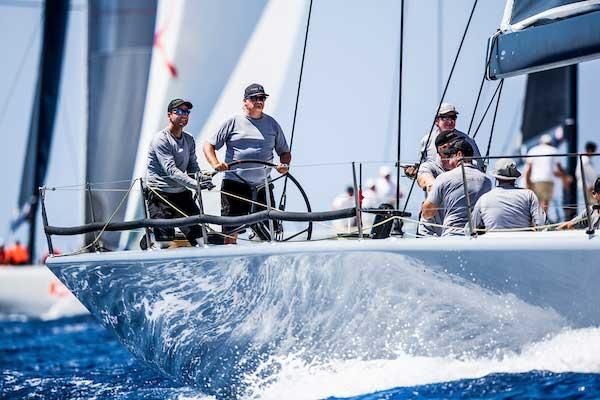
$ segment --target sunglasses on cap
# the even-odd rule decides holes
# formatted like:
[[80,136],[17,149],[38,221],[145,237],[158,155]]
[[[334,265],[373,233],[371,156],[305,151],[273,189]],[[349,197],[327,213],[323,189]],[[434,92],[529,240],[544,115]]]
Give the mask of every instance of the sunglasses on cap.
[[253,102],[260,101],[264,102],[267,98],[266,96],[262,95],[255,95],[253,96],[249,96],[247,99]]
[[457,117],[456,115],[441,115],[443,116],[439,116],[438,118],[444,121],[454,121],[458,118]]
[[176,108],[172,110],[172,114],[173,113],[180,116],[185,115],[189,115],[191,111],[189,110],[178,108]]

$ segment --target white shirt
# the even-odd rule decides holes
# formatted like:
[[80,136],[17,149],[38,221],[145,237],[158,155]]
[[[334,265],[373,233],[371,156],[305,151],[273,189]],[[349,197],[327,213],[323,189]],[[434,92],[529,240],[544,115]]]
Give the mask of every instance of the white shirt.
[[[557,169],[558,160],[557,157],[536,157],[527,159],[527,163],[531,165],[531,182],[554,182],[554,173]],[[548,144],[540,144],[533,147],[528,151],[527,155],[537,155],[556,154],[558,153],[558,149]]]
[[[589,156],[582,156],[582,160],[584,175],[586,183],[587,189],[592,189],[594,185],[595,181],[598,177],[598,174],[594,168],[592,162],[592,158]],[[576,176],[578,181],[578,187],[580,191],[582,187],[582,184],[580,166],[579,161],[577,164]]]
[[[379,196],[379,201],[382,203],[387,203],[394,206],[396,199],[396,189],[397,187],[394,181],[388,180],[384,177],[379,177],[376,182],[376,191]],[[400,197],[402,197],[402,193],[400,193]]]

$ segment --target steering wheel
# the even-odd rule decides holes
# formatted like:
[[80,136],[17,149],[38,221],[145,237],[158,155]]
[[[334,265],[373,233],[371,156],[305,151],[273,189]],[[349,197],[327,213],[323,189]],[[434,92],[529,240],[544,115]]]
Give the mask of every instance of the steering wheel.
[[[276,168],[277,164],[260,160],[240,160],[229,163],[230,170],[226,171],[235,174],[239,179],[252,188],[252,200],[256,201],[259,190],[266,188],[264,183],[257,186],[253,185],[238,174],[230,167],[247,164],[256,164]],[[304,233],[307,235],[307,240],[310,240],[312,236],[313,223],[308,221],[307,227],[285,237],[282,221],[274,220],[275,241],[288,241]],[[288,172],[273,179],[269,179],[270,186],[284,177],[286,181],[284,187],[287,187],[287,180],[291,181],[301,195],[307,212],[312,211],[308,197],[302,186],[294,176]],[[258,223],[250,225],[246,224],[235,230],[240,231],[248,227],[252,229],[262,240],[270,240],[270,236],[269,221],[263,221]],[[285,211],[281,200],[279,207],[271,203],[271,207]],[[257,204],[251,203],[251,213],[257,212]]]

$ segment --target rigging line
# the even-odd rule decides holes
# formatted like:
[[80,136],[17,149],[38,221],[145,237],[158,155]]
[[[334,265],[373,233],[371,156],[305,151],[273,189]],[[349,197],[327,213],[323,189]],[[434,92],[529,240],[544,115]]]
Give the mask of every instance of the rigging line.
[[[290,154],[292,150],[294,138],[297,115],[303,72],[306,52],[312,9],[313,2],[314,1],[310,0],[307,21],[304,40],[301,62],[296,96],[295,103],[293,119],[292,124],[292,128],[290,140]],[[280,198],[279,209],[284,210],[286,203],[287,180],[288,182],[287,176],[284,181],[284,186],[282,194]]]
[[[489,156],[491,144],[493,136],[495,124],[500,102],[502,91],[504,80],[503,78],[500,82],[499,87],[500,89],[498,95],[494,114],[489,138],[486,153],[486,157]],[[489,160],[485,160],[488,161],[489,163]]]
[[[467,136],[470,136],[472,125],[474,121],[483,89],[484,84],[487,76],[487,71],[489,67],[491,61],[491,57],[488,53],[486,56],[486,61],[481,82],[478,93],[477,98],[471,118],[469,126],[467,133]],[[492,48],[497,40],[498,35],[494,35],[490,48]]]
[[40,28],[43,25],[45,16],[43,12],[40,20],[40,24],[37,25],[33,31],[28,43],[27,47],[20,62],[20,63],[10,87],[8,91],[0,113],[0,126],[1,128],[7,111],[9,102],[13,99],[13,95],[16,88],[17,84],[20,80],[21,74],[25,68],[24,67],[25,63],[29,58],[29,54],[31,50],[36,38]]
[[401,134],[402,101],[403,61],[403,48],[404,26],[404,20],[405,2],[402,0],[401,5],[400,32],[399,66],[398,93],[398,133],[397,146],[396,169],[396,209],[399,209],[400,204],[400,172],[401,142],[402,135]]
[[488,104],[484,113],[483,114],[481,119],[478,125],[473,134],[472,138],[475,139],[488,113],[491,106],[496,98],[497,95],[502,85],[502,81],[500,81],[497,86],[495,90],[493,95],[488,103]]
[[403,212],[405,212],[416,182],[419,170],[428,148],[434,128],[437,115],[448,89],[460,54],[467,34],[475,11],[478,0],[474,0],[474,2],[464,31],[456,54],[447,80],[433,120],[430,129],[425,145],[421,153],[420,160],[415,172],[415,178],[412,182],[404,205]]

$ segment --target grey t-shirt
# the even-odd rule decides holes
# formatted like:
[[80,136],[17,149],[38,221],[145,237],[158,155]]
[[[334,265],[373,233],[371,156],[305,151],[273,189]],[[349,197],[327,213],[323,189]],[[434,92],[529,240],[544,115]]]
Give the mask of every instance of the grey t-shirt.
[[475,205],[472,215],[475,227],[479,228],[494,229],[507,229],[522,228],[534,226],[541,226],[545,224],[545,215],[539,204],[537,196],[530,190],[516,187],[512,184],[505,184],[503,183],[481,196]]
[[[575,229],[587,229],[588,225],[587,213],[585,208],[581,213],[571,220],[575,223],[573,227]],[[590,210],[592,219],[592,226],[596,229],[600,229],[600,210]]]
[[[435,160],[427,160],[422,163],[419,168],[419,174],[430,174],[435,178],[445,172],[439,161]],[[420,224],[419,227],[419,233],[428,236],[442,236],[442,227],[434,226],[426,224]],[[431,218],[427,219],[421,216],[420,220],[421,222],[430,223],[441,225],[443,222],[442,218],[438,212]]]
[[[440,133],[439,127],[435,126],[430,138],[427,134],[422,137],[420,144],[420,149],[421,153],[425,148],[425,154],[424,161],[432,161],[436,162],[441,166],[441,161],[435,145],[435,140]],[[455,130],[458,136],[466,140],[472,147],[474,152],[473,156],[476,157],[482,156],[475,140],[463,132],[458,130]],[[483,171],[484,165],[483,160],[472,160],[479,170]],[[426,141],[429,137],[429,142]],[[422,156],[419,154],[419,158]]]
[[167,127],[153,136],[148,155],[147,164],[147,184],[165,192],[175,193],[185,191],[186,187],[191,189],[195,189],[197,184],[195,179],[186,174],[199,171],[195,149],[195,142],[193,136],[186,132],[182,132],[181,139],[176,139],[171,133]]
[[[457,230],[444,228],[442,236],[461,234],[464,227],[468,220],[467,200],[463,184],[462,168],[459,166],[452,170],[444,173],[437,177],[432,189],[428,196],[427,200],[436,205],[441,209],[437,212],[443,216],[443,225],[461,229]],[[483,194],[491,190],[491,180],[473,166],[471,165],[465,165],[465,172],[468,192],[471,205],[474,205]]]
[[[259,160],[267,162],[273,162],[273,149],[280,155],[290,151],[281,127],[271,116],[264,114],[261,118],[255,119],[245,115],[237,115],[226,120],[217,132],[207,140],[218,150],[226,144],[226,150],[225,163],[241,160]],[[260,184],[264,182],[265,172],[269,175],[270,169],[264,170],[260,164],[244,164],[235,172],[250,184]],[[223,178],[241,181],[234,173],[228,171]]]

